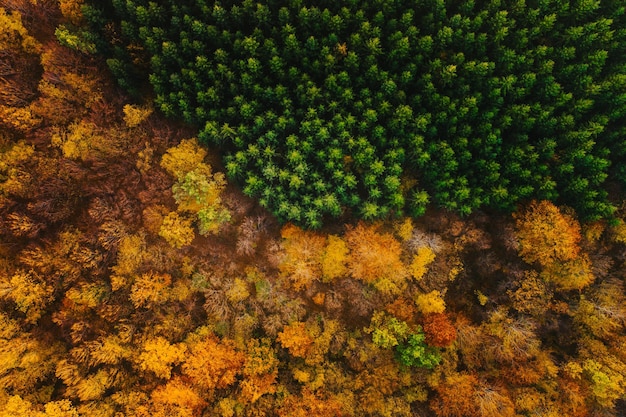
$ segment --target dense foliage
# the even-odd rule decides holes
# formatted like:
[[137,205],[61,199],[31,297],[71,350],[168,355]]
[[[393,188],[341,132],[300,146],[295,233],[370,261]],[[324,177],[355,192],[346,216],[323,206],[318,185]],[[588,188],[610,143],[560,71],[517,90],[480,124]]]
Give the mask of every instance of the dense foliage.
[[[90,38],[74,28],[81,23],[80,0],[0,0],[0,295],[0,417],[417,417],[600,417],[626,416],[626,223],[581,222],[571,209],[545,201],[530,201],[513,216],[478,213],[463,217],[446,210],[432,210],[418,220],[407,217],[379,222],[334,223],[330,228],[315,231],[280,222],[228,182],[217,167],[218,156],[198,144],[194,130],[167,121],[147,103],[135,104],[115,84],[101,58],[92,55]],[[626,219],[624,201],[615,216]]]
[[626,181],[624,133],[626,110],[626,18],[623,2],[613,0],[417,1],[405,0],[275,1],[162,1],[134,0],[130,1],[93,2],[87,13],[94,28],[100,31],[100,50],[108,50],[110,67],[124,87],[137,90],[138,78],[149,76],[159,108],[167,115],[177,115],[200,128],[200,140],[224,149],[227,174],[280,218],[313,227],[320,226],[324,215],[337,216],[347,207],[365,220],[402,212],[420,215],[431,198],[438,205],[466,215],[481,206],[509,210],[523,199],[540,198],[573,205],[584,218],[596,219],[613,213],[603,184],[608,180]]

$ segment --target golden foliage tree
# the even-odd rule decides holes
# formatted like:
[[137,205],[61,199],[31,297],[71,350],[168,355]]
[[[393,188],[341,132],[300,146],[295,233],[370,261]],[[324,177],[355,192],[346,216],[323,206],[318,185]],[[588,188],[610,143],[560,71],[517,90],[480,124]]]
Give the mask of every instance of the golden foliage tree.
[[345,275],[347,272],[347,263],[349,252],[346,242],[341,237],[334,235],[328,235],[327,242],[321,261],[322,275],[324,281],[328,282]]
[[159,232],[159,236],[163,237],[172,247],[179,248],[191,244],[195,236],[191,219],[183,216],[176,212],[170,212],[163,220]]
[[410,267],[410,272],[413,278],[417,280],[421,279],[424,276],[428,269],[428,266],[433,262],[435,258],[435,254],[428,246],[424,246],[417,249],[417,253],[413,257]]
[[270,339],[261,340],[257,339],[252,339],[248,344],[246,350],[246,356],[242,374],[244,378],[240,385],[241,389],[240,398],[243,403],[254,403],[262,396],[266,394],[272,394],[276,392],[276,383],[278,376],[278,371],[279,361],[276,355],[276,351],[270,345]]
[[166,339],[161,336],[147,339],[143,344],[141,352],[138,357],[138,362],[139,368],[143,371],[148,371],[153,373],[159,378],[166,379],[170,379],[171,375],[172,366],[180,363],[185,359],[186,347],[184,344],[172,344]]
[[282,245],[284,249],[282,259],[279,266],[282,275],[287,277],[295,290],[300,290],[304,288],[308,288],[313,282],[319,280],[322,275],[322,257],[324,252],[325,238],[318,233],[303,230],[296,226],[291,224],[286,224],[281,231],[281,235],[283,239]]
[[422,314],[443,313],[446,307],[445,302],[440,291],[436,290],[430,291],[432,292],[418,294],[415,299],[415,301],[418,311],[422,313]]
[[314,340],[307,332],[304,322],[294,322],[284,327],[282,332],[278,333],[277,341],[281,343],[282,346],[288,349],[293,356],[305,358],[310,353]]
[[516,215],[516,230],[520,246],[519,255],[528,263],[538,263],[543,266],[548,266],[556,262],[563,262],[575,259],[580,252],[579,243],[581,239],[581,231],[579,223],[569,215],[561,212],[555,205],[547,201],[534,201],[521,213]]
[[220,340],[203,328],[190,336],[187,341],[188,351],[186,358],[182,366],[182,371],[196,386],[209,391],[225,388],[234,383],[238,375],[242,372],[245,361],[245,353],[236,349],[233,342],[228,339]]
[[381,233],[376,225],[367,225],[360,223],[346,232],[344,238],[350,250],[350,256],[348,262],[348,267],[352,276],[367,283],[372,284],[383,293],[392,294],[399,294],[406,284],[407,271],[401,259],[402,249],[401,244],[390,233]]

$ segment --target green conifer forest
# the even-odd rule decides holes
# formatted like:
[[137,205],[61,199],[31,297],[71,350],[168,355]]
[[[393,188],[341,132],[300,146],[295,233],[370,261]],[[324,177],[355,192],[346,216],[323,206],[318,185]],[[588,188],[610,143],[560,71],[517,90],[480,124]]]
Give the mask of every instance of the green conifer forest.
[[121,1],[93,2],[86,13],[97,35],[94,39],[121,85],[139,94],[140,81],[149,81],[159,110],[198,127],[201,142],[222,149],[227,175],[280,219],[316,228],[328,217],[336,217],[347,211],[366,220],[397,214],[421,215],[428,203],[466,215],[480,208],[510,211],[523,199],[546,199],[573,206],[584,219],[608,218],[616,208],[607,197],[607,182],[623,185],[626,180],[624,136],[626,73],[626,20],[623,2],[607,0],[483,1],[408,0],[326,1]]

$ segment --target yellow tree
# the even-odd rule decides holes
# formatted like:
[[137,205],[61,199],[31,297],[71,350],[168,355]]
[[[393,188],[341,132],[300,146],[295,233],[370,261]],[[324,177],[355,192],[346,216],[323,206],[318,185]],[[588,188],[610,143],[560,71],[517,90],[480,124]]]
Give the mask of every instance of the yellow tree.
[[323,254],[321,264],[323,281],[328,282],[347,274],[347,262],[349,251],[346,242],[338,236],[334,235],[329,235],[327,238],[327,243]]
[[195,236],[191,219],[181,215],[176,212],[171,212],[164,218],[159,231],[159,236],[163,237],[173,248],[181,248],[190,244],[193,240]]
[[348,262],[348,267],[352,276],[367,283],[372,284],[383,293],[394,294],[400,293],[405,286],[408,273],[401,259],[402,246],[390,233],[381,233],[376,225],[367,226],[360,222],[356,227],[350,228],[344,236],[350,250],[350,254]]
[[415,301],[417,308],[422,314],[443,313],[445,310],[445,302],[440,291],[434,290],[432,292],[419,294],[416,297]]
[[557,262],[564,262],[574,260],[580,252],[579,243],[581,239],[581,231],[579,223],[572,217],[561,212],[555,205],[548,201],[532,201],[528,207],[521,213],[515,215],[517,236],[520,246],[519,255],[528,263],[538,263],[545,267]]
[[143,344],[141,352],[138,357],[138,366],[140,370],[152,372],[159,378],[166,379],[170,379],[171,375],[172,367],[182,362],[185,358],[186,348],[185,344],[172,344],[163,337],[155,337],[153,338],[148,338]]
[[282,275],[289,279],[294,289],[299,290],[307,288],[315,281],[320,279],[322,275],[322,258],[324,251],[325,239],[321,234],[309,231],[305,231],[292,224],[286,224],[281,231],[281,235],[283,239],[282,245],[284,249],[282,259],[279,266]]
[[276,383],[278,375],[278,369],[279,361],[276,355],[275,349],[271,347],[269,340],[252,339],[247,343],[245,363],[243,369],[243,380],[240,384],[241,388],[240,398],[243,403],[255,403],[259,398],[265,394],[271,394],[276,392]]

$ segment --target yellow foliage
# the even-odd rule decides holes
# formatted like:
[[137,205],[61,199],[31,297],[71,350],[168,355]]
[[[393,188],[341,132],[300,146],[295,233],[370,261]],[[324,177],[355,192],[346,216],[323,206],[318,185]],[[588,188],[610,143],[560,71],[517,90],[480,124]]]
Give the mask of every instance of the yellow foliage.
[[15,302],[19,310],[26,314],[26,317],[29,322],[36,322],[44,312],[46,307],[52,300],[54,288],[47,284],[42,277],[37,276],[34,272],[17,271],[10,279],[10,281],[5,283],[0,282],[5,287],[6,297]]
[[177,146],[168,149],[165,155],[163,155],[161,162],[161,166],[170,174],[177,178],[181,178],[189,172],[194,170],[200,163],[202,163],[206,155],[206,151],[200,147],[196,138],[182,140]]
[[481,306],[485,306],[489,299],[488,296],[487,296],[479,290],[475,290],[475,293],[478,301]]
[[34,37],[31,36],[23,25],[20,13],[16,11],[7,12],[4,8],[0,7],[0,50],[20,49],[29,54],[36,54],[40,52],[41,46]]
[[310,381],[311,377],[311,376],[310,372],[301,369],[295,368],[292,372],[294,379],[299,382],[303,384],[304,384]]
[[145,148],[138,152],[137,156],[136,167],[141,173],[145,174],[152,166],[152,162],[154,154],[154,150],[147,141],[145,144]]
[[153,112],[152,108],[148,107],[142,107],[134,105],[127,104],[123,107],[124,117],[124,121],[127,127],[133,128],[139,125],[145,121]]
[[52,135],[51,143],[61,149],[64,156],[70,159],[79,159],[83,161],[104,157],[119,155],[122,151],[120,139],[118,135],[113,132],[109,132],[103,131],[94,124],[89,122],[82,121],[80,122],[71,124],[67,129],[60,129]]
[[31,179],[30,174],[19,167],[20,164],[32,158],[35,152],[34,147],[25,143],[24,141],[19,141],[3,153],[0,153],[0,195],[4,194],[20,196],[24,194]]
[[373,285],[378,281],[385,280],[385,284],[380,287],[401,289],[404,285],[408,273],[401,260],[402,248],[400,244],[392,235],[378,232],[378,227],[373,225],[367,226],[361,222],[355,227],[349,230],[344,237],[350,249],[350,254],[348,262],[348,266],[353,277]]
[[597,242],[601,237],[604,231],[606,226],[605,222],[601,221],[597,221],[585,224],[583,228],[583,233],[586,240],[593,243]]
[[77,384],[69,391],[73,393],[82,401],[88,401],[97,400],[101,398],[109,387],[111,386],[113,381],[111,371],[104,369],[97,370],[97,372],[79,380]]
[[128,347],[124,345],[121,339],[116,335],[110,335],[99,340],[89,343],[89,349],[91,358],[98,364],[104,364],[115,365],[120,363],[124,359],[128,359],[132,353]]
[[335,235],[329,235],[327,239],[327,244],[324,250],[321,267],[323,280],[325,282],[329,282],[346,274],[347,272],[347,267],[346,263],[348,258],[349,251],[347,245],[343,239]]
[[625,367],[622,363],[622,369],[616,370],[597,361],[592,359],[588,359],[581,365],[591,384],[592,394],[594,398],[601,406],[609,408],[614,407],[616,401],[624,397],[626,393],[626,380],[623,372]]
[[445,303],[442,296],[440,292],[436,290],[430,292],[425,294],[419,294],[415,300],[417,308],[422,314],[439,313],[443,313],[445,310]]
[[23,399],[19,395],[14,395],[9,398],[7,403],[0,407],[0,417],[38,417],[38,413],[32,408],[32,403]]
[[575,259],[580,251],[578,244],[581,238],[579,223],[572,217],[563,213],[549,201],[533,201],[523,213],[515,215],[517,235],[520,245],[519,255],[527,262],[532,263],[537,262],[543,266],[547,266],[557,262],[563,262]]
[[540,279],[536,271],[527,271],[524,275],[524,279],[521,280],[519,288],[514,291],[507,291],[511,299],[513,308],[520,312],[537,316],[545,314],[550,306],[553,294],[547,287],[544,281]]
[[411,274],[415,279],[420,280],[424,275],[427,271],[429,265],[434,261],[435,257],[435,253],[427,246],[422,247],[418,248],[417,252],[414,256],[410,268]]
[[171,285],[171,276],[166,273],[158,273],[150,272],[137,277],[131,289],[130,298],[135,308],[139,308],[144,307],[149,308],[155,305],[162,304],[168,301],[170,297]]
[[55,401],[47,403],[44,408],[44,414],[40,417],[79,417],[78,411],[74,408],[69,400],[63,400],[59,401]]
[[321,234],[309,231],[305,231],[291,224],[286,224],[281,231],[281,235],[283,238],[284,255],[279,266],[282,275],[288,277],[294,289],[299,291],[303,288],[308,288],[315,281],[319,279],[322,273],[321,266],[321,261],[325,243],[325,238]]
[[272,348],[268,339],[263,340],[251,339],[247,344],[245,364],[243,370],[244,379],[241,384],[241,392],[240,396],[241,400],[247,403],[254,403],[264,394],[270,394],[276,392],[276,380],[278,376],[278,369],[279,361],[273,348]]
[[38,126],[41,122],[41,118],[34,114],[32,107],[13,107],[0,104],[0,121],[8,125],[13,129],[24,132],[28,131]]
[[145,241],[143,237],[139,235],[130,235],[122,238],[118,247],[117,264],[111,268],[115,274],[126,275],[130,275],[136,272],[144,257],[145,247]]
[[240,278],[235,278],[235,279],[230,287],[226,292],[226,295],[229,300],[234,303],[240,302],[246,300],[250,295],[247,282]]
[[164,218],[159,231],[159,236],[163,237],[172,247],[179,248],[191,244],[195,236],[191,219],[185,217],[180,215],[176,212],[171,212]]
[[579,290],[591,284],[595,278],[592,271],[592,265],[587,255],[584,254],[575,259],[563,262],[556,262],[546,267],[542,272],[540,276],[547,281],[552,282],[561,290]]
[[407,217],[401,222],[396,223],[395,227],[395,231],[397,235],[401,238],[404,243],[410,240],[413,235],[414,226],[411,218]]
[[309,353],[313,345],[314,340],[306,331],[304,322],[295,322],[284,327],[283,331],[278,334],[277,341],[280,342],[283,347],[287,348],[292,355],[298,357],[306,357]]
[[138,357],[139,361],[139,368],[144,371],[149,371],[154,373],[159,378],[170,379],[172,366],[182,362],[184,359],[186,351],[186,346],[182,344],[171,345],[164,337],[157,337],[146,340],[143,344],[142,350]]

